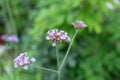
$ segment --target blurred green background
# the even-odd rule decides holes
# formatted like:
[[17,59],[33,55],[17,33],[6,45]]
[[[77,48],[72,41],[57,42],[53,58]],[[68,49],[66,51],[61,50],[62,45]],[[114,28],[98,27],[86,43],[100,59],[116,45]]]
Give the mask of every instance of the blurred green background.
[[[57,74],[50,72],[41,70],[31,65],[28,71],[24,70],[21,68],[15,70],[13,63],[14,58],[22,52],[28,52],[29,57],[33,56],[38,59],[34,64],[38,66],[47,67],[47,68],[56,69],[56,65],[55,48],[52,47],[50,42],[45,40],[46,32],[50,29],[56,28],[64,30],[68,32],[70,37],[72,37],[75,31],[71,23],[78,20],[82,20],[89,26],[85,29],[80,31],[76,38],[69,55],[66,62],[65,66],[61,73],[62,80],[120,80],[120,24],[120,0],[0,0],[0,36],[4,34],[11,35],[13,34],[18,36],[20,40],[19,44],[11,43],[0,44],[0,80],[56,80]],[[68,46],[68,44],[61,44],[57,47],[59,47],[60,60],[62,61]]]

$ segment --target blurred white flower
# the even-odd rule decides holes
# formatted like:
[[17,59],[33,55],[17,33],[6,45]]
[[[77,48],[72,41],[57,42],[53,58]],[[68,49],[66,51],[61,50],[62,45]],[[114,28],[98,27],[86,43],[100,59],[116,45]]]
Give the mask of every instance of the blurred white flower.
[[111,2],[106,2],[106,7],[111,10],[114,10],[115,9]]
[[6,48],[6,46],[0,45],[0,54],[1,56],[4,52],[5,54]]
[[113,0],[115,4],[116,4],[120,6],[120,0]]

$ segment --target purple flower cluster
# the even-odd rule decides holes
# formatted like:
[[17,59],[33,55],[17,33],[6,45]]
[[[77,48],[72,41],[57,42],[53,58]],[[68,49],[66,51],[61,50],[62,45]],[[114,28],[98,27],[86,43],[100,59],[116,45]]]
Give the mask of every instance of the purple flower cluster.
[[62,43],[69,42],[71,40],[67,33],[68,32],[62,31],[64,30],[52,29],[54,30],[49,30],[47,33],[46,39],[49,40],[53,41],[52,46],[56,46],[57,41],[58,42]]
[[18,37],[14,35],[11,35],[7,37],[6,40],[6,41],[11,42],[18,43],[19,41]]
[[6,35],[2,35],[2,39],[5,41],[14,43],[18,43],[19,41],[18,37],[15,35],[9,35],[11,36]]
[[25,52],[26,53],[21,53],[19,56],[14,59],[14,67],[17,68],[20,66],[21,66],[26,70],[28,70],[28,65],[29,65],[36,61],[36,59],[34,58],[29,59],[27,53]]
[[[70,36],[69,38],[68,33],[63,30],[53,29],[51,31],[50,29],[47,33],[46,39],[49,40],[51,40],[53,42],[52,45],[52,46],[56,46],[58,42],[59,43],[63,43],[71,41]],[[26,70],[28,70],[28,65],[29,65],[35,62],[37,60],[35,58],[31,58],[31,59],[28,58],[28,54],[25,52],[26,53],[21,53],[19,56],[14,59],[14,66],[15,68],[22,67]],[[6,36],[2,36],[2,39],[9,42],[13,42],[18,43],[19,41],[18,37],[14,35],[8,36],[4,35]],[[75,29],[82,29],[88,26],[82,21],[75,21],[77,22],[73,22],[72,25],[73,25]]]
[[74,27],[74,28],[78,29],[82,29],[88,26],[82,21],[75,21],[77,22],[73,22],[72,24]]

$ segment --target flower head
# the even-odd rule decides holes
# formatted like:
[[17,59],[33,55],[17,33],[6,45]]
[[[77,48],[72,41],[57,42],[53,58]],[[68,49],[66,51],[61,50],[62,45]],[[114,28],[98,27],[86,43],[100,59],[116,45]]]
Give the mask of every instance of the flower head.
[[72,25],[75,27],[73,28],[80,29],[87,27],[87,25],[82,21],[75,21],[77,22],[73,22]]
[[27,53],[25,52],[26,53],[21,53],[19,56],[14,59],[14,67],[17,68],[20,66],[24,68],[26,70],[28,70],[28,65],[29,65],[36,61],[36,59],[34,58],[29,59]]
[[19,41],[18,37],[14,35],[11,35],[7,37],[6,40],[7,42],[11,42],[18,43]]
[[64,30],[52,29],[54,30],[49,30],[47,33],[46,39],[49,40],[53,41],[52,46],[56,46],[57,41],[58,42],[62,43],[69,42],[70,41],[70,37],[68,36],[67,32],[63,31]]

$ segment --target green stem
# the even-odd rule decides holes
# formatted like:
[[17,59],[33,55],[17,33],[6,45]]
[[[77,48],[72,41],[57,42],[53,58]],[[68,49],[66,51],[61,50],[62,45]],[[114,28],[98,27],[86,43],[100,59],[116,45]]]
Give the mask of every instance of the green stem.
[[59,69],[59,56],[57,46],[56,47],[56,51],[57,63],[57,69]]
[[[5,0],[6,10],[7,13],[8,11],[9,24],[10,22],[9,28],[11,31],[10,35],[11,34],[15,34],[17,37],[17,29],[14,16],[12,15],[14,15],[12,11],[12,7],[10,5],[10,0]],[[20,52],[18,50],[18,46],[16,45],[15,44],[14,51],[16,53]],[[10,27],[11,25],[11,29]]]
[[58,71],[51,69],[45,68],[38,66],[31,64],[33,66],[39,68],[43,70],[55,72],[57,73]]
[[62,80],[60,78],[60,71],[58,71],[58,80]]
[[17,31],[15,21],[13,17],[12,10],[10,6],[10,4],[9,0],[5,0],[6,2],[5,1],[6,5],[6,8],[8,9],[6,9],[8,13],[8,15],[10,19],[11,27],[11,31],[13,31],[13,33],[17,35]]
[[56,52],[57,62],[57,66],[58,74],[57,72],[58,76],[58,80],[60,80],[60,76],[59,67],[59,55],[58,50],[56,45]]
[[75,38],[78,32],[78,30],[76,30],[73,37],[71,42],[69,46],[65,56],[63,60],[59,69],[60,72],[66,60],[70,50]]
[[10,31],[8,24],[9,25],[6,12],[6,7],[4,3],[5,3],[4,0],[1,2],[1,3],[3,10],[3,14],[5,21],[6,33],[9,34],[11,33],[11,29]]

